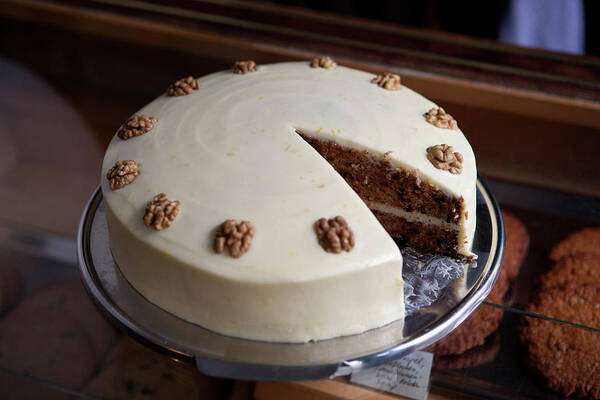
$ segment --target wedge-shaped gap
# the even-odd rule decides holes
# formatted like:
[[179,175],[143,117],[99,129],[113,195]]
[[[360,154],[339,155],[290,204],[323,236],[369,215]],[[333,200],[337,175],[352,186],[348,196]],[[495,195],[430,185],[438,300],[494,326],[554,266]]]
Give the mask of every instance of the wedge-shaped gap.
[[458,250],[459,231],[456,223],[462,208],[461,199],[453,198],[434,186],[424,182],[417,176],[411,172],[394,164],[384,156],[376,155],[366,150],[358,150],[329,140],[319,139],[317,134],[311,134],[304,131],[296,130],[297,134],[316,150],[340,175],[361,198],[392,237],[402,246],[409,246],[425,251],[459,257]]

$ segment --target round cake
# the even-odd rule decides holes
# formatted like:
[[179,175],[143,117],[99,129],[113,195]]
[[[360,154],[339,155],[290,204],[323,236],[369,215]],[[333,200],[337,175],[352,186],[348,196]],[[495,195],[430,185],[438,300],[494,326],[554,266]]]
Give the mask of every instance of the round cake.
[[263,341],[302,342],[358,333],[404,318],[401,245],[463,258],[473,257],[471,243],[475,225],[475,195],[476,169],[473,151],[453,118],[426,98],[400,85],[400,77],[394,74],[373,74],[337,65],[327,56],[308,62],[291,62],[257,66],[252,61],[237,62],[231,70],[214,73],[197,79],[190,77],[179,80],[122,125],[108,147],[102,169],[102,190],[106,205],[111,251],[125,278],[150,302],[184,319],[222,334]]

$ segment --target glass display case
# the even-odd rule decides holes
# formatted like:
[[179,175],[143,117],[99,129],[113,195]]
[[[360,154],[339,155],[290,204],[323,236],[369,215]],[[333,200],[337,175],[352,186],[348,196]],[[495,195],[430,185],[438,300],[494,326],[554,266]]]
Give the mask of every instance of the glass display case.
[[[558,263],[549,259],[551,251],[571,233],[600,225],[600,77],[600,59],[522,48],[459,35],[402,27],[389,23],[262,2],[202,0],[154,1],[11,1],[0,2],[0,139],[0,393],[2,398],[229,398],[233,399],[318,398],[353,398],[379,395],[382,399],[400,397],[353,384],[346,376],[326,381],[284,382],[250,382],[204,376],[188,361],[173,359],[134,341],[107,322],[81,286],[76,256],[76,232],[85,204],[98,184],[103,151],[123,120],[164,91],[174,78],[190,74],[197,76],[230,67],[234,60],[251,59],[259,63],[308,59],[325,53],[345,65],[373,72],[385,70],[401,74],[402,83],[441,105],[456,118],[475,152],[478,170],[502,208],[519,227],[507,226],[507,252],[526,251],[503,297],[487,299],[476,312],[499,315],[496,328],[480,340],[484,343],[457,355],[436,355],[432,369],[430,398],[559,399],[572,382],[582,382],[590,397],[598,396],[599,368],[584,377],[573,366],[567,383],[554,382],[555,392],[532,362],[531,337],[524,339],[528,319],[545,321],[544,329],[575,338],[570,350],[554,344],[535,363],[568,363],[567,351],[593,351],[600,340],[597,312],[585,320],[588,304],[581,300],[597,298],[569,285],[579,282],[569,274],[568,294],[581,304],[582,315],[574,315],[565,308],[530,307],[542,292],[558,294],[539,280]],[[588,265],[599,263],[598,237],[593,234],[577,238],[577,252],[587,254]],[[589,292],[599,284],[585,281]]]

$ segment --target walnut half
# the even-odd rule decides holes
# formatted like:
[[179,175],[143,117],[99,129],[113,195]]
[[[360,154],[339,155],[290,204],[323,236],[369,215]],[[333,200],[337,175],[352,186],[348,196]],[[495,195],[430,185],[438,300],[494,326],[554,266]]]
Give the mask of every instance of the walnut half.
[[446,113],[443,108],[439,107],[440,108],[431,108],[424,116],[427,122],[439,128],[446,129],[450,129],[457,130],[458,128],[457,122],[450,114]]
[[316,221],[315,226],[314,225],[318,241],[321,246],[326,252],[339,253],[343,250],[347,252],[351,251],[355,244],[354,235],[348,224],[344,218],[340,216],[335,217],[330,219],[322,218]]
[[180,79],[174,83],[169,86],[167,90],[167,96],[181,96],[191,94],[195,90],[200,89],[200,82],[191,76]]
[[134,180],[139,174],[139,165],[136,161],[132,160],[120,160],[109,170],[106,176],[109,182],[109,185],[112,190],[120,189],[134,181]]
[[245,74],[249,72],[253,72],[257,71],[257,66],[255,62],[251,60],[247,60],[245,61],[239,61],[235,62],[232,68],[232,72],[236,74]]
[[319,68],[317,67],[323,68],[329,70],[335,69],[337,66],[335,62],[331,57],[327,56],[322,56],[324,57],[315,58],[311,61],[310,66],[312,68]]
[[398,90],[402,88],[401,82],[401,78],[398,74],[389,73],[381,74],[381,73],[371,80],[371,83],[377,84],[379,86],[387,90]]
[[453,147],[446,144],[440,144],[427,148],[427,158],[436,168],[448,171],[453,174],[461,174],[463,168],[462,164],[463,160],[463,156],[458,152],[454,152]]
[[117,135],[120,139],[125,140],[138,136],[142,135],[150,131],[158,119],[144,115],[138,114],[140,115],[133,115],[121,126],[117,132]]
[[238,224],[236,220],[228,219],[221,224],[217,229],[214,244],[215,253],[222,254],[226,246],[227,247],[231,256],[235,258],[239,258],[244,254],[249,251],[254,234],[254,229],[250,222],[246,221],[243,221]]
[[180,212],[180,202],[176,200],[174,201],[170,201],[165,193],[160,193],[154,197],[152,201],[147,204],[143,221],[145,225],[159,231],[169,227]]

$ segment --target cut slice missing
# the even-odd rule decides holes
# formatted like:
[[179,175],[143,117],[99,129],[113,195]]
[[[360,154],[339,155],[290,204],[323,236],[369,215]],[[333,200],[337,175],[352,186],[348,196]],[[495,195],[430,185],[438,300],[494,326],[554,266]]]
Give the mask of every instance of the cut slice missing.
[[392,164],[385,154],[381,157],[364,150],[357,150],[329,140],[322,140],[303,132],[296,132],[319,153],[345,180],[367,205],[382,225],[401,247],[409,246],[423,251],[447,255],[460,259],[469,257],[461,246],[461,232],[460,225],[461,217],[464,213],[464,202],[462,197],[456,198],[444,192],[432,184],[424,181],[412,172]]

